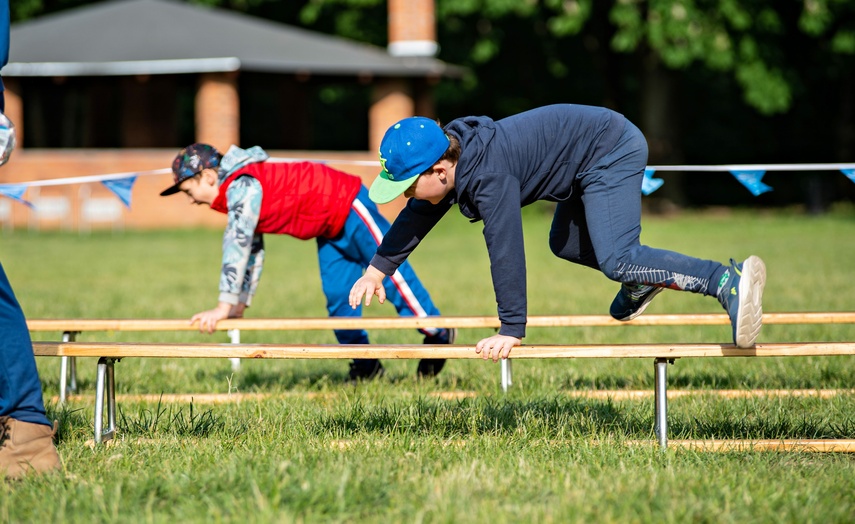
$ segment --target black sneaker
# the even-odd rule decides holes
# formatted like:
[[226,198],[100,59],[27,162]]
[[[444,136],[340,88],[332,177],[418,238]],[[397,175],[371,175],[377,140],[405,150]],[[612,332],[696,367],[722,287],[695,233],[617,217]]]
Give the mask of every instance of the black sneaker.
[[[436,376],[444,367],[446,359],[420,359],[417,370],[417,376],[421,378],[428,378]],[[424,339],[423,343],[429,345],[452,344],[456,341],[457,331],[454,327],[450,329],[443,328],[435,335],[426,335]]]
[[370,380],[384,376],[385,370],[380,361],[376,359],[355,359],[350,362],[349,376],[349,380],[354,383],[361,381]]
[[642,314],[654,297],[665,288],[640,284],[635,285],[623,283],[610,308],[610,315],[617,320],[622,321],[628,321],[633,319]]

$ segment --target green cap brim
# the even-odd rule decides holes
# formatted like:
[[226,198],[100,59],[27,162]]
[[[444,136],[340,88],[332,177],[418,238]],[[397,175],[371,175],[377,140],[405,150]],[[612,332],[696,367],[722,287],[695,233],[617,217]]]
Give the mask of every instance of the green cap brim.
[[405,192],[410,186],[414,184],[418,176],[414,176],[408,179],[397,181],[390,180],[383,177],[381,173],[373,182],[369,190],[369,197],[374,203],[383,204],[390,202]]

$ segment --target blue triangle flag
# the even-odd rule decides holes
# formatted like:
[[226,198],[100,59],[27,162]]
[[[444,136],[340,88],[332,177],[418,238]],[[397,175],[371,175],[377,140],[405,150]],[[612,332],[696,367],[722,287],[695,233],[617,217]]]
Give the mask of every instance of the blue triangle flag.
[[844,175],[848,177],[852,182],[855,182],[855,169],[841,169]]
[[27,188],[26,184],[2,184],[0,187],[0,195],[2,195],[15,200],[31,208],[33,207],[32,203],[23,199],[23,195]]
[[644,173],[644,177],[642,181],[642,193],[646,196],[652,193],[658,189],[664,184],[664,180],[655,178],[654,179],[652,175],[655,173],[655,169],[651,168],[646,168]]
[[116,195],[128,209],[130,209],[131,197],[131,191],[137,177],[136,175],[126,178],[107,180],[103,180],[100,182]]
[[761,182],[766,170],[735,170],[731,172],[739,182],[743,184],[754,196],[758,196],[763,193],[774,190],[773,188]]

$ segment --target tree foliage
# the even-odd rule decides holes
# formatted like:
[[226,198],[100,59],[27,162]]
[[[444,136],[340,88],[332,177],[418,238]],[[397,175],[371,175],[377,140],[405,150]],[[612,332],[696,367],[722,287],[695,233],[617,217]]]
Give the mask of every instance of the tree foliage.
[[[437,0],[437,19],[439,26],[461,27],[461,19],[475,19],[472,27],[478,35],[470,50],[467,63],[482,64],[501,56],[505,31],[501,28],[509,24],[536,24],[543,21],[544,37],[560,42],[584,33],[587,27],[603,22],[591,19],[599,15],[607,18],[613,32],[607,46],[616,53],[633,54],[653,52],[668,69],[681,71],[697,63],[712,71],[731,75],[740,84],[745,102],[765,115],[789,111],[798,81],[798,72],[782,49],[786,48],[784,41],[798,35],[807,43],[830,55],[855,55],[855,5],[845,0],[810,0],[785,2],[765,0],[619,0],[609,3],[608,9],[597,9],[593,0]],[[361,19],[353,11],[374,12],[386,3],[381,0],[313,0],[303,9],[304,22],[314,22],[326,11],[341,19],[336,28],[364,41],[366,35],[358,30]],[[553,64],[549,69],[560,75],[563,69]],[[383,35],[374,35],[370,40],[379,43]]]
[[[498,118],[541,105],[568,102],[607,106],[622,112],[641,127],[651,142],[651,162],[721,163],[851,161],[855,150],[855,2],[832,0],[435,0],[440,59],[469,68],[463,81],[441,81],[434,89],[438,117],[446,119],[466,114],[487,114]],[[387,0],[192,0],[196,3],[242,11],[255,16],[385,47],[387,41]],[[88,0],[16,0],[12,2],[13,22],[92,2]]]
[[[824,55],[831,63],[830,77],[839,73],[833,63],[835,57],[855,57],[855,3],[844,0],[499,0],[435,0],[441,44],[458,63],[477,67],[503,58],[506,47],[518,43],[509,41],[509,36],[519,34],[514,26],[527,26],[532,36],[540,40],[531,49],[542,53],[546,72],[557,79],[568,75],[566,60],[559,50],[572,38],[589,36],[589,44],[613,53],[641,56],[650,53],[666,68],[680,72],[697,65],[717,74],[730,75],[740,86],[745,103],[766,115],[786,112],[792,107],[794,91],[800,89],[798,68],[786,51],[788,42],[794,38]],[[272,17],[287,23],[298,23],[369,43],[384,45],[386,41],[386,0],[309,0],[282,2],[271,0],[192,0],[198,4],[217,6]],[[92,2],[85,0],[17,0],[11,5],[13,22]],[[608,42],[593,42],[594,28],[605,26]],[[469,79],[465,87],[473,91],[478,85],[476,77]],[[846,67],[851,67],[853,61],[845,60]],[[461,43],[467,46],[460,52]]]

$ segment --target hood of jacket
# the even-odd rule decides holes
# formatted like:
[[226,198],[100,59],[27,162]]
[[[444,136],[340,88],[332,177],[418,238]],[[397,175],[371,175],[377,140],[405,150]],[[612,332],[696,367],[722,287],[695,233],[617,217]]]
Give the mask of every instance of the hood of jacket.
[[269,156],[261,147],[255,146],[245,149],[232,145],[222,158],[218,172],[219,183],[221,184],[232,174],[246,165],[267,160]]
[[495,136],[496,130],[494,119],[483,116],[471,116],[457,119],[451,122],[445,127],[445,131],[455,136],[459,141],[461,148],[461,155],[455,170],[455,191],[457,195],[456,199],[461,213],[471,220],[475,221],[481,218],[477,209],[469,197],[470,184],[476,183],[476,177],[470,175],[480,167],[486,161],[485,156],[488,145]]

